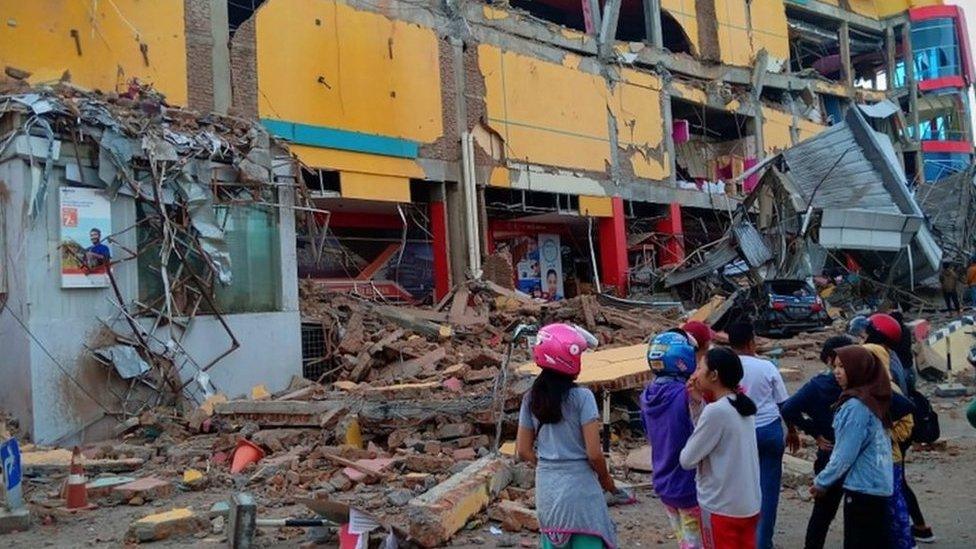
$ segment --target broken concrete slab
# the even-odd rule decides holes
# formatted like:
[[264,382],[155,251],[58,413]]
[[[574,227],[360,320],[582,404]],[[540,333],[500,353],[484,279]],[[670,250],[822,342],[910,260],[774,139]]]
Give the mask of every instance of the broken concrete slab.
[[118,476],[103,477],[96,478],[86,483],[86,488],[89,500],[95,500],[111,497],[114,488],[136,481],[136,477]]
[[25,531],[30,528],[30,513],[29,509],[25,507],[14,510],[8,510],[0,505],[0,535]]
[[511,482],[511,472],[508,464],[504,460],[491,456],[487,456],[470,464],[463,470],[411,501],[407,507],[406,515],[409,522],[409,531],[412,538],[424,547],[437,547],[442,545],[464,526],[471,517],[485,509],[491,501],[495,497]]
[[[23,474],[27,476],[61,473],[68,473],[71,461],[72,451],[65,449],[59,449],[25,451],[21,455],[21,465]],[[136,470],[143,465],[144,460],[139,458],[126,458],[122,459],[104,459],[84,460],[83,464],[87,473],[91,474],[107,472],[128,472]]]
[[496,521],[501,522],[502,529],[509,532],[519,532],[525,530],[539,532],[539,522],[536,512],[514,501],[510,501],[506,500],[501,502],[490,510],[489,514],[489,518]]
[[162,540],[182,535],[191,534],[208,529],[210,525],[209,520],[197,515],[190,508],[179,508],[147,516],[132,523],[125,538],[139,543]]
[[150,476],[113,488],[112,491],[113,497],[119,501],[127,502],[139,497],[143,502],[156,500],[167,497],[173,494],[174,490],[172,483],[152,476]]
[[438,428],[435,434],[435,438],[442,440],[455,439],[471,436],[474,431],[474,425],[470,423],[452,423],[442,425]]
[[652,454],[650,445],[646,445],[634,450],[629,453],[626,462],[626,466],[629,470],[647,473],[653,472],[651,458]]
[[813,462],[796,457],[787,453],[783,457],[783,464],[782,485],[792,488],[801,488],[805,486],[809,486],[812,481],[814,474]]
[[[374,459],[362,459],[354,461],[356,467],[348,466],[341,472],[354,482],[361,482],[371,476],[377,480],[385,474],[384,471],[390,467],[396,460],[392,458],[378,458]],[[372,474],[365,472],[370,470]]]
[[967,395],[967,388],[963,385],[959,383],[941,383],[936,386],[935,396],[945,398],[953,398]]
[[440,473],[448,470],[454,463],[452,459],[446,456],[417,454],[411,454],[406,457],[405,462],[405,467],[410,471],[421,473]]

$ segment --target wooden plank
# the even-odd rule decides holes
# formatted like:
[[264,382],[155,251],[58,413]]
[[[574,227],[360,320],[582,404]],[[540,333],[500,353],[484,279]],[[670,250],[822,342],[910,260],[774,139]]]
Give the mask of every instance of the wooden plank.
[[449,323],[454,324],[459,323],[459,320],[463,315],[468,306],[468,300],[471,292],[466,288],[460,288],[455,294],[447,319]]
[[360,472],[367,476],[380,480],[386,479],[388,475],[382,472],[374,470],[370,468],[350,460],[331,454],[324,454],[324,458],[335,463]]
[[580,299],[581,306],[584,317],[585,325],[586,329],[590,331],[595,330],[597,326],[593,309],[594,304],[589,300],[593,299],[588,295],[583,295]]
[[419,358],[413,359],[395,364],[387,368],[383,375],[384,378],[396,380],[416,377],[423,370],[434,365],[446,357],[446,349],[443,347],[437,347],[436,349]]
[[355,354],[361,350],[364,344],[364,324],[363,326],[364,315],[361,310],[355,310],[347,323],[345,333],[342,340],[339,345],[339,349],[344,353]]
[[398,251],[400,247],[400,243],[390,244],[369,264],[356,276],[356,280],[365,281],[369,280],[382,268],[386,265],[389,261]]
[[453,335],[453,331],[450,326],[439,324],[413,316],[403,311],[399,308],[384,306],[374,306],[373,311],[377,314],[408,329],[421,334],[440,339],[447,339]]

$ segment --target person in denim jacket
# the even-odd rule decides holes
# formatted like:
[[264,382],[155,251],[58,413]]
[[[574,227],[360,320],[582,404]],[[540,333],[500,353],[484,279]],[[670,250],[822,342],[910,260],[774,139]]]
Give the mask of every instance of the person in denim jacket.
[[890,426],[889,412],[892,396],[890,379],[876,356],[861,346],[848,346],[837,349],[833,364],[835,377],[843,390],[839,399],[833,423],[835,442],[828,465],[815,477],[811,492],[816,497],[825,494],[830,486],[841,481],[844,491],[844,549],[887,548],[891,542],[887,518],[888,499],[893,493],[893,469],[891,439],[887,430]]

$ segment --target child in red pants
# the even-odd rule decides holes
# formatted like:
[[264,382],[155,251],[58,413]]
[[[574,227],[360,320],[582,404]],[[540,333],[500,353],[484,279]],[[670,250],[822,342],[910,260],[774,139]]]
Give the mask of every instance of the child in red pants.
[[687,470],[697,468],[696,479],[697,498],[701,509],[702,546],[707,549],[748,549],[756,547],[756,532],[761,502],[757,442],[755,434],[755,421],[756,405],[749,397],[735,391],[743,376],[742,360],[728,348],[714,348],[707,353],[704,367],[699,367],[689,381],[691,388],[701,393],[710,392],[716,399],[705,407],[688,442],[680,454],[680,465]]

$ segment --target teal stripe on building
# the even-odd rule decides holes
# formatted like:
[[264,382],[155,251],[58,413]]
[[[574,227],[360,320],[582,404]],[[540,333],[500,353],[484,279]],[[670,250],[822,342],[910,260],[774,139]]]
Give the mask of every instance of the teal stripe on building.
[[404,158],[417,158],[419,151],[419,143],[414,141],[372,134],[362,133],[326,127],[272,119],[261,119],[263,126],[273,135],[297,144],[357,152]]

